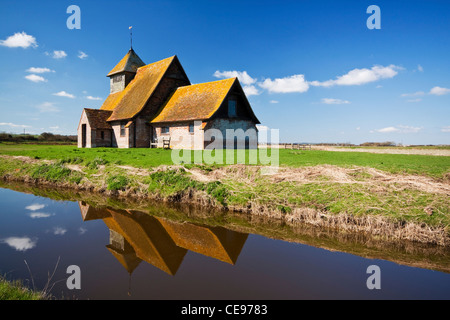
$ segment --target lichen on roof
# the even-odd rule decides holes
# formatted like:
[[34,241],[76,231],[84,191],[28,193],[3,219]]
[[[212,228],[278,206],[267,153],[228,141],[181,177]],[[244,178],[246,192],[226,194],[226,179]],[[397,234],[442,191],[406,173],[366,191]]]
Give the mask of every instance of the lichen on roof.
[[166,103],[160,110],[159,114],[150,123],[157,123],[183,121],[203,120],[210,119],[219,108],[236,81],[236,78],[231,78],[212,82],[196,84],[178,88]]
[[133,79],[121,93],[121,95],[116,97],[111,97],[111,100],[117,98],[117,102],[112,101],[106,105],[103,109],[112,110],[107,108],[113,107],[113,112],[108,121],[124,120],[132,118],[141,111],[151,96],[171,64],[174,60],[175,56],[165,59],[139,68],[134,79]]
[[125,91],[121,91],[119,92],[113,93],[108,96],[100,108],[102,110],[107,110],[111,111],[115,108],[122,97],[124,92]]
[[145,64],[134,51],[132,47],[127,53],[119,62],[108,74],[107,76],[109,77],[115,74],[122,72],[136,72],[138,68],[144,66]]

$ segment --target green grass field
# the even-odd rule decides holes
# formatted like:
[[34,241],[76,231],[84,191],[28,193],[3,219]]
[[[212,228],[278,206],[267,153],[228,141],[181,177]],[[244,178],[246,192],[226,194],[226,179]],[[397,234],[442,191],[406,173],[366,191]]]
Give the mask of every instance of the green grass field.
[[45,294],[35,291],[31,290],[23,285],[21,281],[9,281],[4,278],[0,275],[0,300],[45,300],[46,298]]
[[[402,173],[424,175],[436,178],[444,178],[450,172],[450,157],[421,155],[386,154],[344,152],[310,150],[306,151],[279,149],[279,162],[281,166],[299,167],[321,165],[326,164],[344,167],[359,166],[376,168],[391,173]],[[98,148],[90,149],[80,149],[75,146],[65,145],[42,145],[20,144],[8,144],[0,143],[0,154],[16,156],[26,156],[38,159],[50,159],[61,160],[72,163],[87,164],[91,163],[95,160],[110,164],[127,165],[142,168],[150,168],[162,165],[172,165],[171,150],[141,148],[137,149]]]

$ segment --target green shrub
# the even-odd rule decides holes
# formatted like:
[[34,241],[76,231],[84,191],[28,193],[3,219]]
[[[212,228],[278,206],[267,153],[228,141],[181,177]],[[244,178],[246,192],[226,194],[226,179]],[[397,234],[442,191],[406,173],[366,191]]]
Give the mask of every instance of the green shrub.
[[61,159],[57,162],[60,164],[70,163],[71,164],[78,164],[83,162],[83,160],[82,158],[77,156],[78,157],[66,157],[62,159]]
[[83,177],[83,175],[81,173],[77,172],[75,173],[73,172],[71,177],[69,178],[69,182],[73,183],[78,184],[80,183]]
[[96,157],[95,159],[90,161],[87,163],[87,167],[90,169],[98,169],[98,166],[101,165],[105,165],[109,163],[110,162],[100,157]]
[[290,207],[282,205],[278,205],[277,208],[279,210],[283,213],[291,213],[292,211],[292,209]]
[[206,188],[206,192],[223,205],[226,205],[226,200],[229,195],[229,193],[226,187],[219,181],[215,181],[207,184]]
[[38,179],[36,178],[41,178],[45,179],[49,181],[63,181],[67,179],[71,174],[72,171],[68,168],[61,164],[44,164],[39,166],[33,171],[32,176],[33,178]]
[[188,176],[187,177],[186,172],[183,168],[178,170],[158,171],[150,174],[149,191],[159,191],[164,194],[170,195],[188,188],[193,188],[199,190],[204,190],[204,185],[200,182],[193,180]]
[[129,181],[128,181],[127,177],[120,175],[116,175],[108,177],[107,182],[107,189],[110,190],[123,190],[127,185]]

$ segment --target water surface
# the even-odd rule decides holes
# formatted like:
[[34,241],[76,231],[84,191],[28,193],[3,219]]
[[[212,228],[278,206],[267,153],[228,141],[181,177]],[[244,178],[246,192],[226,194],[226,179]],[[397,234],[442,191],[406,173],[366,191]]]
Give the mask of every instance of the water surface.
[[[86,201],[53,200],[49,198],[2,188],[0,192],[2,207],[0,214],[0,272],[9,279],[25,279],[29,285],[42,290],[48,283],[52,288],[52,293],[56,298],[79,299],[450,299],[450,274],[444,271],[449,269],[448,258],[445,250],[431,258],[422,253],[409,259],[407,253],[401,254],[401,258],[384,259],[373,259],[350,253],[330,250],[298,242],[275,239],[263,236],[264,232],[244,232],[263,228],[229,228],[222,225],[207,223],[208,219],[194,222],[188,213],[183,220],[183,212],[169,211],[178,218],[174,220],[162,215],[153,215],[148,212],[161,212],[161,207],[148,205],[147,212],[123,207],[93,205]],[[78,265],[81,271],[81,290],[69,290],[66,285],[67,274],[66,270],[69,265]],[[369,290],[366,285],[367,269],[371,265],[378,265],[381,271],[381,290]],[[439,271],[398,264],[395,259],[415,261],[422,259],[421,264],[431,263]],[[369,256],[391,257],[392,253],[381,254],[373,249]],[[430,248],[422,252],[436,251],[441,252],[439,248]],[[56,273],[49,279],[56,265]],[[358,254],[369,249],[358,249]],[[235,226],[235,222],[223,225]]]

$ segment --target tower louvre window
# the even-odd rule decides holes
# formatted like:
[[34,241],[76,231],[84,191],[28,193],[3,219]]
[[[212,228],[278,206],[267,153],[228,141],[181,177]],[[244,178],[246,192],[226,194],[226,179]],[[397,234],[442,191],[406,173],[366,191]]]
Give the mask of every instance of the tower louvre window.
[[113,77],[113,83],[121,82],[123,79],[124,75],[117,75]]

